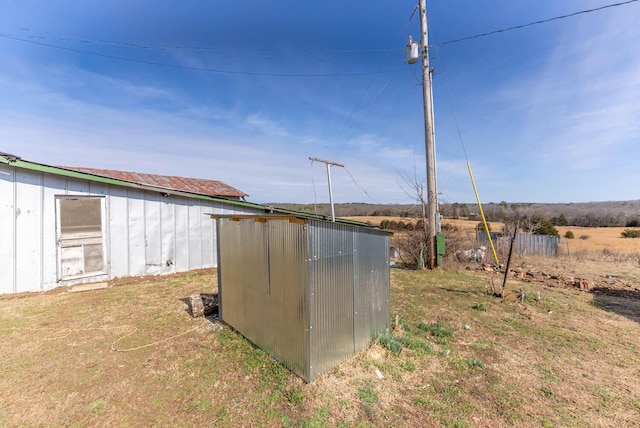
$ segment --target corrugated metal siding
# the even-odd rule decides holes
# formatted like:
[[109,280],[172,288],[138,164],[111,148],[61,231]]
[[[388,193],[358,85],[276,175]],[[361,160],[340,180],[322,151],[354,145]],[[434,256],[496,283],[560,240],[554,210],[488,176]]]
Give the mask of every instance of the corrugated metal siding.
[[557,236],[522,234],[518,234],[516,238],[514,251],[515,250],[518,255],[538,255],[548,257],[557,256],[559,238]]
[[242,292],[242,298],[243,320],[242,327],[249,337],[255,337],[257,342],[264,343],[267,334],[268,312],[268,301],[269,283],[267,249],[267,232],[265,223],[257,223],[250,220],[240,220],[241,226],[239,236],[239,244],[242,251],[242,256],[238,263],[243,266],[243,272],[240,278],[239,288]]
[[311,379],[328,371],[342,361],[369,346],[373,338],[389,326],[390,307],[389,302],[389,234],[369,229],[317,221],[310,221],[309,237],[311,261],[310,274],[311,290],[315,293],[311,300],[313,329],[311,329]]
[[[514,254],[521,256],[530,255],[549,257],[553,257],[557,256],[558,250],[559,237],[547,235],[539,235],[519,233],[516,237],[514,244]],[[492,233],[491,236],[497,251],[504,254],[508,253],[511,243],[511,237]],[[478,240],[480,244],[488,244],[486,232],[478,232]]]
[[310,330],[311,356],[310,378],[312,379],[353,355],[354,349],[353,327],[354,323],[354,232],[353,227],[332,223],[309,222],[309,241],[311,265],[310,269],[311,305],[312,314]]
[[305,303],[306,291],[306,250],[304,229],[287,221],[255,222],[251,219],[236,221],[222,219],[218,221],[220,267],[219,271],[221,308],[221,318],[243,334],[247,338],[273,355],[301,376],[306,376],[305,369],[308,365],[305,327],[308,323]]
[[255,344],[268,352],[306,380],[311,381],[318,375],[326,372],[358,351],[367,347],[375,336],[389,326],[389,234],[353,226],[313,220],[295,220],[279,217],[261,219],[218,219],[219,285],[222,318]]
[[273,355],[277,355],[279,360],[296,373],[304,375],[309,364],[308,357],[309,344],[307,330],[309,323],[309,315],[307,307],[308,292],[307,281],[308,276],[307,263],[307,248],[306,225],[293,224],[287,221],[269,221],[267,226],[269,231],[269,273],[270,295],[267,320],[269,319],[266,351]]
[[355,350],[359,351],[366,348],[377,335],[389,327],[390,301],[390,282],[389,259],[390,239],[388,235],[381,235],[373,231],[362,230],[356,235],[357,241],[357,255],[355,288],[354,293],[355,321],[354,326]]

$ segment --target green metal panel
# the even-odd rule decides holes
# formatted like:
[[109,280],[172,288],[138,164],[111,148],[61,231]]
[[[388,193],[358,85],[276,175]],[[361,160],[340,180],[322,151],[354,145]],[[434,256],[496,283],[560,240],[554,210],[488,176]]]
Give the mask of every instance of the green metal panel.
[[437,265],[441,265],[443,261],[443,257],[445,253],[445,235],[443,234],[437,234],[436,237],[437,259],[436,263]]
[[444,255],[445,253],[445,235],[443,234],[437,234],[436,236],[437,250],[437,254],[440,255]]

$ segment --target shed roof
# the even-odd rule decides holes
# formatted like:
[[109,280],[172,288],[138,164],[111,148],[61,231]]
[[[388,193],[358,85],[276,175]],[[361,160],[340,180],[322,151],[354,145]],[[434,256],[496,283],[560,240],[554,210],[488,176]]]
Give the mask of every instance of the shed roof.
[[[94,181],[103,183],[135,188],[178,195],[198,199],[211,200],[228,204],[261,210],[267,213],[276,213],[284,215],[310,219],[328,220],[327,216],[306,213],[254,203],[242,200],[237,197],[226,197],[201,193],[198,191],[174,189],[165,187],[158,183],[154,184],[146,184],[135,181],[130,181],[122,177],[115,177],[89,172],[89,170],[98,171],[88,168],[78,168],[53,166],[22,159],[21,157],[0,151],[0,163],[20,168],[63,176]],[[337,223],[368,226],[368,224],[352,220],[335,218]],[[227,186],[243,195],[247,196],[238,190]],[[212,180],[199,180],[203,182]]]
[[84,167],[74,167],[62,166],[61,168],[124,181],[144,185],[197,194],[217,197],[232,198],[245,198],[247,194],[239,190],[220,181],[213,180],[151,174],[116,170],[90,168]]

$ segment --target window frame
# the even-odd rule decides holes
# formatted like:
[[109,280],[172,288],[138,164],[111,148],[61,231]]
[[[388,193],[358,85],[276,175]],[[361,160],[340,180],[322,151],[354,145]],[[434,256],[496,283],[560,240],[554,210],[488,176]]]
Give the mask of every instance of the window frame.
[[[57,267],[57,277],[59,282],[108,274],[107,253],[107,222],[106,197],[98,195],[55,195],[56,221],[56,245]],[[94,200],[99,201],[100,207],[100,229],[87,232],[63,233],[62,221],[64,216],[62,202],[69,200]],[[88,272],[86,272],[87,262],[85,258],[86,252],[85,247],[92,245],[97,245],[98,239],[102,254],[101,269]],[[78,257],[82,262],[82,272],[64,273],[70,266],[66,265],[63,253],[71,254],[74,248],[78,253]]]

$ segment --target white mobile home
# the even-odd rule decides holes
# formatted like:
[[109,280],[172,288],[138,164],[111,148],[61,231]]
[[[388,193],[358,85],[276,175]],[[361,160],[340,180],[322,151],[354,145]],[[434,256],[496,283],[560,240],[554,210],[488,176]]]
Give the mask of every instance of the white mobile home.
[[265,212],[265,206],[244,202],[244,193],[217,181],[93,169],[51,166],[25,160],[0,152],[0,294],[30,291],[43,291],[63,285],[104,281],[118,277],[165,274],[217,266],[216,233],[210,214],[259,214]]

